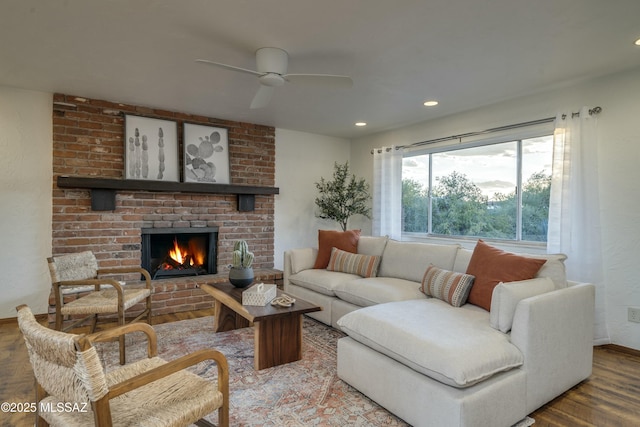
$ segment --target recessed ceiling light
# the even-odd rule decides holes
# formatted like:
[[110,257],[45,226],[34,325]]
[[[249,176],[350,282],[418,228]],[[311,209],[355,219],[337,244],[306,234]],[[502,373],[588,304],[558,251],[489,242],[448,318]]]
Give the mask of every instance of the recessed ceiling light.
[[438,101],[431,100],[433,101],[426,101],[424,102],[424,106],[428,106],[429,107],[438,105]]
[[635,41],[635,45],[640,46],[640,39],[638,39]]
[[367,125],[367,123],[365,122],[357,122],[356,121],[355,126],[362,127]]

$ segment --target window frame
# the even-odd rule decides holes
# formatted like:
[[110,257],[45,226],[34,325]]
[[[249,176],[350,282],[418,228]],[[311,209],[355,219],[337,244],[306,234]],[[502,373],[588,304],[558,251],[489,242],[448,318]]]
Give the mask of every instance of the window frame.
[[[403,240],[422,240],[426,239],[464,241],[475,241],[479,238],[489,242],[493,242],[516,246],[527,246],[535,248],[546,246],[547,241],[522,240],[522,214],[523,208],[522,204],[523,166],[523,140],[544,137],[553,137],[553,126],[536,126],[535,129],[519,129],[515,132],[511,131],[500,135],[476,139],[468,142],[457,141],[453,143],[439,144],[432,146],[421,146],[412,148],[408,147],[403,154],[403,159],[417,156],[428,155],[428,173],[427,232],[414,232],[402,230],[401,235]],[[452,235],[436,234],[432,233],[433,169],[433,154],[437,153],[457,151],[466,149],[500,144],[510,142],[516,142],[517,159],[516,164],[516,234],[514,239],[506,239],[478,236]]]

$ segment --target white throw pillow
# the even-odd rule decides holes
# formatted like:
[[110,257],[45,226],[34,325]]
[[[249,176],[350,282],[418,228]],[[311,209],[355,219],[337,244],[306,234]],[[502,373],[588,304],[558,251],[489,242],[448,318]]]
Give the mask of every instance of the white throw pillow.
[[556,288],[552,279],[547,277],[541,277],[527,280],[510,282],[506,283],[501,282],[494,288],[492,296],[490,315],[490,326],[505,333],[511,330],[514,316],[518,302],[524,299],[552,291]]

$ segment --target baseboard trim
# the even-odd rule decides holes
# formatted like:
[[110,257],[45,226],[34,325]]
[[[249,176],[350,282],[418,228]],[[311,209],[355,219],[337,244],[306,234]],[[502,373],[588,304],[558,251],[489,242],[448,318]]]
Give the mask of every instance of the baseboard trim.
[[[16,324],[17,326],[17,317],[11,317],[9,318],[0,318],[0,325],[9,324]],[[34,315],[37,321],[40,322],[44,321],[48,321],[48,316],[45,312],[45,314],[38,314]]]
[[615,344],[606,344],[599,347],[609,349],[623,353],[625,353],[633,356],[640,357],[640,350],[635,349]]

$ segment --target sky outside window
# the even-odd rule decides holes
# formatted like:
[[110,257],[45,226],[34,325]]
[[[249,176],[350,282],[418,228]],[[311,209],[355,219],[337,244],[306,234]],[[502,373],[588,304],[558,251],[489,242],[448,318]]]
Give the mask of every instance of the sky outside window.
[[[517,183],[516,169],[517,165],[517,146],[515,141],[510,142],[457,150],[433,154],[434,186],[438,184],[437,178],[450,175],[453,171],[466,175],[469,180],[479,187],[483,194],[491,201],[496,193],[510,193],[515,190]],[[524,184],[535,173],[543,172],[547,175],[551,175],[552,147],[552,135],[522,140],[523,160],[523,166],[522,178]],[[424,188],[428,187],[428,180],[429,154],[403,158],[403,179],[411,179],[420,183]]]

